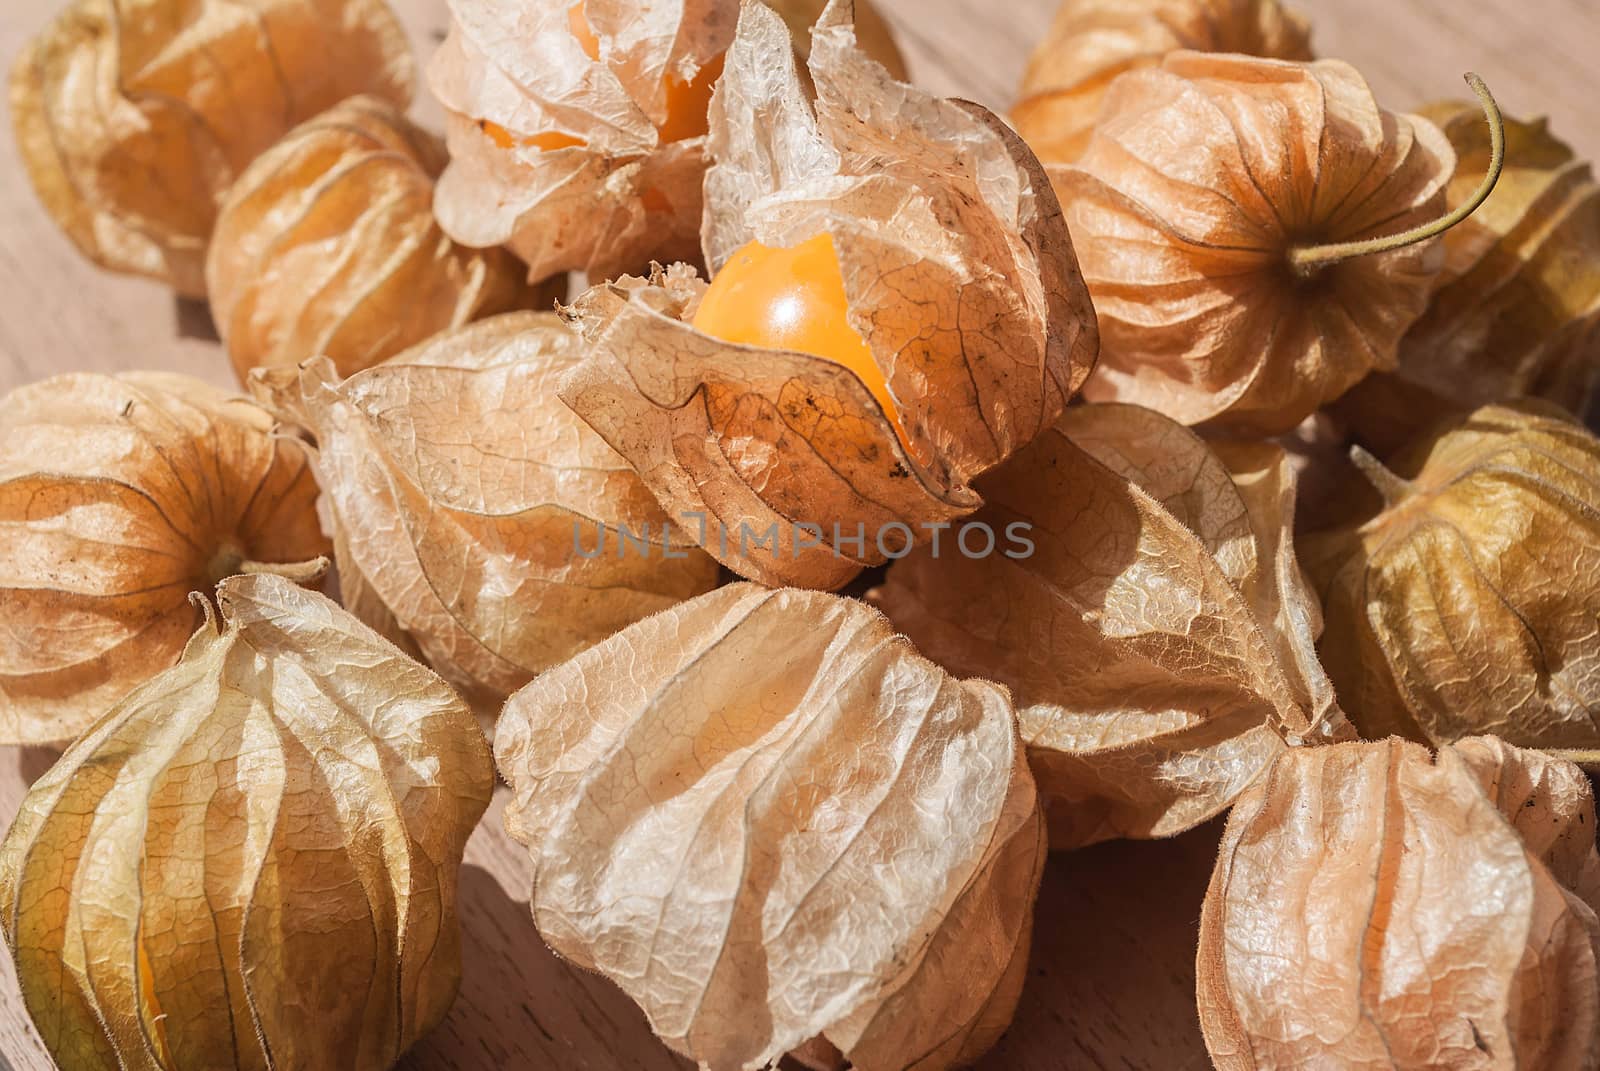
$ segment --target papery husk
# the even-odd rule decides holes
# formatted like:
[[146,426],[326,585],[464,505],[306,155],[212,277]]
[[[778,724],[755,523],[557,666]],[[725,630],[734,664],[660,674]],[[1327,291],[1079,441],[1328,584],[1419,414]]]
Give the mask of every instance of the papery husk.
[[468,836],[487,807],[495,780],[488,747],[469,709],[446,685],[324,598],[272,575],[226,579],[216,591],[220,615],[210,609],[179,662],[125,697],[33,785],[0,851],[0,917],[29,1014],[45,1046],[64,1068],[291,1068],[313,1071],[384,1071],[446,1014],[460,982],[460,940],[455,913],[457,875]]
[[[537,0],[517,5],[494,0],[449,0],[452,28],[428,69],[429,84],[448,112],[449,167],[440,182],[435,204],[441,224],[452,237],[471,246],[507,245],[527,263],[530,279],[541,280],[559,272],[583,271],[595,282],[647,269],[651,261],[697,260],[699,253],[703,179],[708,160],[703,136],[665,143],[656,129],[667,117],[666,77],[685,84],[723,55],[733,38],[739,0],[583,0],[585,17],[600,46],[599,61],[588,56],[570,29],[571,0]],[[782,0],[774,4],[796,33],[785,48],[809,51],[808,27],[822,7],[820,0]],[[904,64],[882,20],[870,11],[863,16],[864,37],[876,58],[903,74]],[[532,140],[553,133],[581,142],[562,148],[542,148]]]
[[1045,162],[1070,163],[1079,158],[1087,146],[1110,83],[1121,73],[1158,64],[1167,54],[1181,50],[1242,54],[1303,62],[1312,59],[1309,23],[1296,12],[1273,0],[1064,0],[1043,40],[1033,50],[1011,115],[1015,127]]
[[530,848],[534,867],[533,914],[543,936],[560,954],[613,980],[638,1002],[665,1043],[712,1071],[764,1067],[802,1043],[813,1054],[833,1044],[861,1071],[964,1067],[990,1046],[1009,1021],[1025,976],[1033,905],[1045,853],[1043,825],[1006,692],[988,682],[956,680],[916,653],[882,616],[860,602],[823,594],[736,584],[640,622],[536,680],[509,701],[498,730],[496,758],[515,795],[506,812],[507,831]]
[[162,279],[186,297],[205,297],[205,251],[220,199],[249,163],[291,129],[350,95],[372,93],[403,107],[412,99],[415,71],[402,26],[381,0],[76,0],[19,55],[10,77],[10,101],[19,151],[35,189],[50,214],[85,256],[106,269]]
[[[976,105],[940,99],[897,81],[855,47],[848,2],[834,2],[817,25],[810,70],[818,92],[813,112],[789,56],[783,23],[759,3],[747,4],[713,107],[705,243],[713,269],[751,240],[783,248],[827,232],[839,255],[852,326],[865,338],[896,402],[904,438],[857,374],[826,358],[727,342],[696,331],[690,323],[704,285],[685,267],[594,289],[576,303],[575,316],[591,346],[588,359],[561,387],[566,401],[636,467],[671,516],[703,518],[705,548],[735,572],[769,584],[835,588],[907,541],[980,505],[968,481],[1015,452],[1055,418],[1089,372],[1097,346],[1093,317],[1054,194],[1036,160],[1000,120]],[[776,550],[753,545],[767,531],[776,531]]]
[[521,264],[504,249],[474,250],[455,245],[436,225],[432,212],[434,182],[447,160],[443,144],[383,99],[365,96],[349,99],[292,131],[247,169],[223,201],[206,264],[212,314],[242,383],[257,366],[295,366],[312,356],[330,357],[342,376],[349,376],[447,330],[535,299],[524,287]]
[[[1582,416],[1600,379],[1600,191],[1589,163],[1580,159],[1538,119],[1530,122],[1506,121],[1506,166],[1493,195],[1466,221],[1443,237],[1448,259],[1424,317],[1405,335],[1401,348],[1400,374],[1470,408],[1521,395],[1544,397]],[[1438,122],[1458,153],[1458,165],[1447,191],[1451,209],[1469,198],[1489,167],[1489,135],[1477,107],[1453,102],[1427,107],[1422,113]]]
[[1401,336],[1422,314],[1445,254],[1437,239],[1332,263],[1303,277],[1289,259],[1294,249],[1395,235],[1441,217],[1455,158],[1447,138],[1427,120],[1381,110],[1357,70],[1339,61],[1299,63],[1183,52],[1116,79],[1089,147],[1078,164],[1052,169],[1103,333],[1101,362],[1084,388],[1085,398],[1140,403],[1181,421],[1241,435],[1269,436],[1285,432],[1375,369],[1394,369]]
[[175,663],[201,617],[188,595],[242,569],[278,566],[309,579],[320,571],[312,562],[329,551],[315,512],[317,490],[301,443],[274,434],[272,418],[260,407],[184,376],[157,373],[67,374],[15,390],[0,399],[0,618],[10,639],[0,646],[0,743],[38,745],[69,742],[135,686]]
[[1050,431],[978,484],[988,503],[970,521],[1008,535],[1002,551],[974,558],[953,534],[894,563],[872,598],[922,651],[959,676],[982,674],[1010,687],[1049,820],[1052,847],[1071,848],[1114,837],[1162,837],[1182,832],[1223,811],[1289,743],[1326,741],[1348,731],[1314,651],[1321,613],[1297,566],[1292,539],[1295,475],[1283,450],[1268,444],[1206,444],[1181,425],[1139,407],[1107,404],[1070,408]]
[[1232,810],[1203,910],[1197,961],[1200,1022],[1217,1071],[1261,1071],[1327,1067],[1392,1071],[1589,1070],[1599,1063],[1597,961],[1600,954],[1600,863],[1595,850],[1595,807],[1589,784],[1577,767],[1482,736],[1442,748],[1435,758],[1422,746],[1397,740],[1289,750]]
[[[669,524],[649,492],[625,462],[559,401],[555,384],[581,357],[581,339],[552,313],[513,313],[446,334],[342,382],[329,360],[315,360],[294,371],[257,372],[256,393],[285,421],[305,428],[315,440],[311,464],[324,494],[343,594],[354,613],[387,636],[404,636],[440,673],[475,700],[495,705],[538,673],[645,616],[708,590],[719,582],[717,564]],[[623,544],[624,530],[647,542]]]
[[1364,736],[1395,734],[1435,744],[1491,732],[1518,746],[1582,753],[1600,750],[1594,711],[1600,707],[1600,650],[1594,642],[1600,614],[1600,441],[1552,404],[1531,401],[1483,408],[1426,436],[1382,468],[1369,458],[1362,462],[1384,495],[1386,508],[1307,538],[1304,553],[1328,612],[1321,652],[1340,697]]

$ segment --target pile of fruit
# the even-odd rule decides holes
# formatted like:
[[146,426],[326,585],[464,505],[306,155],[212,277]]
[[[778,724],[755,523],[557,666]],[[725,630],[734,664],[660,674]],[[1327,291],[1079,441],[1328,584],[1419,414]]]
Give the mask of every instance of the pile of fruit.
[[11,93],[19,148],[43,206],[88,258],[208,300],[242,393],[155,371],[58,375],[0,398],[0,744],[64,746],[0,845],[0,920],[37,1033],[63,1069],[386,1069],[446,1016],[461,981],[457,873],[499,776],[511,787],[505,827],[532,859],[532,917],[556,953],[617,983],[668,1047],[711,1071],[774,1066],[934,1071],[974,1062],[1005,1032],[1022,991],[1045,856],[1113,838],[1163,838],[1228,814],[1196,948],[1198,1017],[1217,1068],[1600,1068],[1600,868],[1589,767],[1600,765],[1600,444],[1579,419],[1600,381],[1600,185],[1543,122],[1507,118],[1474,76],[1474,100],[1389,111],[1347,62],[1314,58],[1309,25],[1273,0],[1068,0],[1026,72],[1011,120],[911,84],[887,28],[862,0],[450,0],[452,23],[426,74],[449,119],[443,139],[406,118],[416,72],[384,0],[76,0],[15,64]]

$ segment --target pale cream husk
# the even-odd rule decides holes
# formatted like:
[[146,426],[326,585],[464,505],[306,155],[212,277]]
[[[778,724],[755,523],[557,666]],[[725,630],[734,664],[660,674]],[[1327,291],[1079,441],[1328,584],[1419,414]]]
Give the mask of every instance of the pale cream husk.
[[441,332],[517,306],[534,297],[524,291],[521,264],[504,249],[472,250],[456,245],[437,227],[432,212],[434,180],[447,162],[442,143],[379,97],[350,99],[298,127],[253,163],[233,186],[221,208],[207,261],[208,292],[213,316],[241,383],[257,365],[296,365],[310,357],[328,356],[345,377],[390,357]]
[[[668,80],[685,85],[721,59],[733,38],[739,0],[581,0],[580,14],[598,43],[599,56],[592,59],[572,29],[574,0],[538,0],[514,5],[498,0],[450,0],[451,30],[428,69],[429,84],[446,109],[451,164],[441,180],[436,205],[441,224],[452,237],[471,246],[507,245],[522,258],[536,282],[558,272],[583,271],[596,281],[647,269],[650,262],[698,258],[703,179],[707,163],[704,135],[666,142],[658,129],[668,118]],[[787,48],[808,51],[806,31],[822,7],[820,0],[779,0],[774,5],[795,30]],[[903,74],[900,56],[881,19],[869,10],[863,21],[870,47],[879,59]],[[540,145],[554,134],[570,144]]]
[[316,517],[317,489],[300,443],[273,434],[273,420],[258,406],[187,377],[155,373],[79,374],[57,377],[13,391],[0,400],[0,615],[11,639],[0,645],[0,743],[43,744],[69,742],[126,693],[176,661],[200,617],[187,596],[254,562],[291,566],[315,560],[329,551]]
[[1285,452],[1269,444],[1219,444],[1214,450],[1174,421],[1137,407],[1104,403],[1074,408],[1018,456],[978,484],[988,503],[970,521],[995,534],[991,554],[970,557],[988,538],[963,538],[960,527],[894,564],[872,598],[920,649],[956,674],[987,676],[1012,689],[1030,759],[1050,816],[1052,846],[1065,849],[1112,837],[1161,837],[1184,831],[1224,810],[1289,743],[1322,742],[1348,731],[1314,649],[1321,613],[1297,565],[1292,540],[1296,478]]
[[188,297],[205,297],[204,263],[218,204],[237,175],[294,126],[352,95],[371,92],[403,107],[411,101],[415,73],[404,31],[383,0],[75,0],[19,56],[10,76],[10,101],[19,151],[37,193],[56,222],[86,256],[106,269],[160,278]]
[[671,525],[631,468],[558,400],[555,383],[581,356],[581,340],[553,314],[519,313],[492,318],[443,336],[343,381],[325,358],[291,371],[257,372],[257,394],[286,421],[304,427],[315,440],[311,463],[323,492],[343,593],[352,611],[381,632],[409,643],[444,676],[476,700],[494,705],[538,673],[640,618],[715,586],[718,566]]
[[1598,962],[1600,958],[1600,862],[1595,851],[1595,810],[1590,785],[1578,767],[1479,736],[1430,754],[1425,748],[1398,740],[1290,750],[1232,810],[1203,910],[1197,963],[1200,1022],[1217,1071],[1287,1071],[1320,1066],[1385,1071],[1591,1071],[1600,1061]]
[[60,1067],[387,1071],[407,1047],[443,1019],[460,983],[460,941],[455,912],[457,875],[468,836],[487,807],[494,782],[491,756],[470,710],[445,684],[323,597],[271,576],[226,579],[179,663],[132,692],[89,730],[31,789],[0,851],[0,918],[33,1025]]
[[[593,289],[576,304],[575,315],[591,346],[589,357],[563,384],[562,396],[637,469],[671,515],[705,517],[706,549],[738,573],[772,584],[835,588],[931,523],[945,522],[980,505],[969,480],[1014,453],[1054,419],[1090,371],[1097,346],[1093,316],[1055,196],[1033,155],[1000,120],[976,105],[941,99],[898,81],[855,47],[848,2],[835,1],[818,22],[810,63],[816,103],[804,93],[781,21],[760,3],[747,3],[712,110],[704,246],[713,271],[751,240],[782,248],[828,233],[839,256],[851,325],[865,339],[893,397],[904,437],[860,377],[836,362],[808,354],[729,343],[698,331],[690,324],[704,285],[685,267]],[[767,532],[775,532],[775,550],[756,545]]]
[[664,1042],[712,1071],[759,1068],[819,1036],[863,1071],[965,1067],[992,1044],[1009,1021],[1025,976],[1033,906],[1045,851],[1043,825],[1006,692],[988,682],[958,681],[916,653],[882,616],[856,600],[738,583],[640,622],[536,680],[509,701],[498,730],[496,758],[513,791],[506,828],[534,857],[533,914],[542,934],[560,954],[613,980],[640,1004]]

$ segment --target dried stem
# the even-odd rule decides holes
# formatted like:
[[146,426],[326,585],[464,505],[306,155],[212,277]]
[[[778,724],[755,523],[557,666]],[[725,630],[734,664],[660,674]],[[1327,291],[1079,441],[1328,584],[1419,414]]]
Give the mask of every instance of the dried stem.
[[1502,174],[1505,161],[1505,140],[1504,121],[1497,103],[1480,76],[1470,72],[1463,76],[1481,103],[1490,128],[1491,158],[1488,170],[1475,193],[1458,208],[1437,220],[1389,237],[1291,249],[1288,259],[1299,274],[1309,276],[1331,265],[1348,259],[1396,250],[1441,235],[1471,216],[1493,192]]
[[278,576],[295,584],[304,585],[314,582],[326,573],[330,565],[328,558],[320,557],[309,561],[288,563],[262,562],[247,558],[241,548],[230,542],[222,546],[207,567],[207,574],[213,585],[230,576],[269,574]]
[[1389,469],[1375,456],[1359,445],[1350,448],[1350,461],[1380,494],[1386,507],[1392,507],[1411,495],[1414,489],[1412,484]]

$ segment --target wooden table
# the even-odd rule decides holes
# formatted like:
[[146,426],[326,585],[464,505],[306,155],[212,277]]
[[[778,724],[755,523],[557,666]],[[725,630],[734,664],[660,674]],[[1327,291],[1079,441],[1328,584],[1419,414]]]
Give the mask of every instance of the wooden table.
[[[1054,1071],[1061,1068],[1184,1071],[1208,1067],[1194,1012],[1192,952],[1197,915],[1219,835],[1216,823],[1168,843],[1107,845],[1053,859],[1046,871],[1027,990],[1011,1032],[981,1066],[994,1071]],[[461,895],[466,967],[462,993],[448,1021],[406,1058],[406,1069],[629,1071],[687,1066],[652,1039],[640,1013],[606,981],[568,967],[544,948],[527,913],[528,871],[523,852],[500,832],[501,799],[469,844]],[[1458,76],[1469,67],[1485,76],[1510,115],[1549,114],[1558,133],[1591,157],[1600,154],[1600,106],[1593,97],[1592,68],[1600,47],[1600,3],[1582,0],[1315,0],[1318,51],[1351,60],[1366,73],[1384,104],[1403,109],[1428,99],[1465,93]],[[100,273],[80,259],[36,204],[8,138],[0,138],[0,390],[68,370],[171,369],[226,384],[232,380],[202,305],[176,302],[157,285]],[[897,28],[915,77],[936,90],[1005,108],[1026,53],[1051,16],[1056,0],[878,0]],[[8,959],[0,955],[0,1068],[30,1071],[52,1067],[23,1012]],[[47,751],[0,749],[0,820],[9,822],[25,789],[54,759]],[[1,0],[0,53],[6,64],[57,6],[49,0]],[[445,32],[444,0],[393,0],[406,18],[420,55],[430,52]]]

